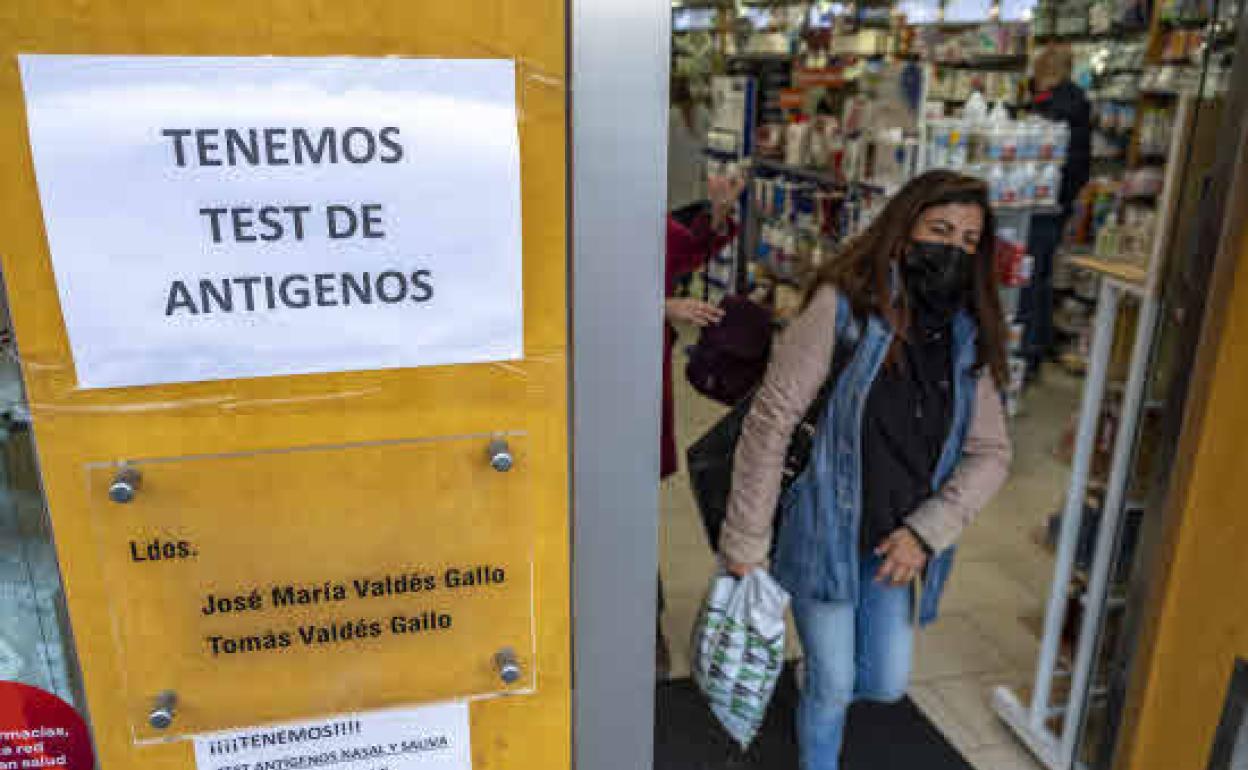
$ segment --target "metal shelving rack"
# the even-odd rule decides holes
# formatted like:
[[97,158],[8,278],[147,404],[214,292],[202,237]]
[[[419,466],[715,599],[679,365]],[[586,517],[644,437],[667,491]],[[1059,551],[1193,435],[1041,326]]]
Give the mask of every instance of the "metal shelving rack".
[[[1039,658],[1029,701],[1004,686],[994,690],[993,708],[1049,770],[1073,770],[1081,766],[1076,756],[1092,693],[1096,656],[1110,602],[1111,572],[1122,529],[1136,435],[1144,399],[1150,357],[1157,325],[1160,278],[1178,206],[1183,169],[1178,161],[1191,132],[1194,98],[1184,96],[1177,103],[1175,124],[1164,181],[1157,232],[1147,268],[1083,258],[1078,265],[1099,274],[1101,280],[1072,463],[1072,474],[1066,497]],[[1119,308],[1132,299],[1139,304],[1126,383],[1122,397],[1121,420],[1115,435],[1100,520],[1096,527],[1092,562],[1083,596],[1083,618],[1070,667],[1060,667],[1061,645],[1089,481]],[[1054,684],[1069,677],[1070,687],[1066,703],[1054,703]]]

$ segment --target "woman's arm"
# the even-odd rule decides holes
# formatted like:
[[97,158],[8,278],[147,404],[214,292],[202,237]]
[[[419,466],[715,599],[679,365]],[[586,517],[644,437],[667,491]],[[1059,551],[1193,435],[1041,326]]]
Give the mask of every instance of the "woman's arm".
[[741,568],[759,566],[766,562],[771,540],[774,515],[781,486],[785,456],[793,432],[829,374],[835,338],[837,296],[833,289],[826,287],[817,292],[810,304],[788,327],[775,346],[764,378],[743,424],[742,434],[736,451],[730,497],[719,545],[721,553],[729,565]]
[[669,286],[676,277],[688,274],[700,269],[712,255],[736,237],[737,227],[731,216],[745,182],[739,177],[727,178],[716,178],[710,188],[711,199],[709,209],[701,213],[685,226],[669,214],[667,218],[665,259],[667,280]]
[[943,487],[906,519],[906,524],[935,552],[943,551],[955,542],[965,527],[994,497],[1006,480],[1012,458],[1012,449],[1000,396],[990,373],[986,371],[979,378],[974,410],[960,461]]

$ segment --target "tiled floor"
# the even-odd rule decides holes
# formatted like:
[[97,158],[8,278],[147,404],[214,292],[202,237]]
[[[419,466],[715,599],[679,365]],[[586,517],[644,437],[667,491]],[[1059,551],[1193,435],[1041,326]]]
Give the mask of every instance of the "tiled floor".
[[[1042,615],[1052,567],[1051,559],[1033,543],[1033,531],[1061,504],[1068,470],[1051,453],[1078,404],[1078,382],[1054,373],[1028,395],[1025,410],[1014,422],[1015,460],[1011,480],[1003,492],[962,537],[957,567],[943,601],[941,620],[920,633],[910,696],[976,767],[985,770],[1035,770],[1039,767],[990,709],[990,692],[997,685],[1017,686],[1031,682],[1039,641],[1022,619]],[[688,673],[687,643],[696,612],[714,565],[684,474],[678,474],[665,482],[662,489],[661,558],[668,603],[663,625],[673,645],[674,675]],[[683,368],[678,360],[675,387],[678,440],[682,448],[695,439],[723,412],[721,408],[694,393],[680,375]]]

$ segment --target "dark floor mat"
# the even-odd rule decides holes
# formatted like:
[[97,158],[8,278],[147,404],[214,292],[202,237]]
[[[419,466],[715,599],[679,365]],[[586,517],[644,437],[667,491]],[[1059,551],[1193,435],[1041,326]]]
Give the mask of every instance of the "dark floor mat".
[[[656,693],[655,742],[655,770],[797,770],[797,754],[794,717],[798,694],[791,670],[787,670],[779,682],[764,727],[748,752],[743,754],[720,727],[691,679],[682,679],[660,684]],[[857,704],[851,708],[842,765],[847,770],[974,770],[908,698],[895,705]]]

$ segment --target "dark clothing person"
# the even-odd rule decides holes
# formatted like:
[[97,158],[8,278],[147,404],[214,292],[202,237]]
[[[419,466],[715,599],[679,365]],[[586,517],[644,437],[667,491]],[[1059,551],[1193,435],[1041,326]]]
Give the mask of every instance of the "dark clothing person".
[[1040,214],[1032,216],[1027,247],[1034,260],[1032,283],[1023,291],[1020,305],[1026,329],[1024,339],[1029,366],[1029,376],[1035,376],[1041,363],[1054,348],[1052,281],[1054,258],[1075,199],[1090,178],[1091,152],[1091,108],[1082,89],[1067,79],[1054,88],[1037,93],[1033,100],[1033,112],[1050,120],[1064,122],[1070,127],[1070,139],[1058,193],[1061,212],[1056,214]]
[[863,474],[861,544],[863,552],[870,552],[899,527],[904,526],[906,517],[932,495],[931,481],[950,425],[952,402],[952,346],[948,320],[918,314],[911,332],[913,339],[902,344],[902,360],[899,365],[884,367],[871,389],[865,406],[862,437]]
[[[665,259],[665,298],[676,296],[678,287],[706,264],[712,255],[733,237],[735,230],[731,221],[726,222],[722,232],[717,232],[711,202],[700,202],[679,208],[668,215],[666,226]],[[672,352],[678,337],[671,322],[664,322],[661,418],[660,478],[666,478],[678,471],[679,463],[675,436],[672,370]],[[660,575],[657,586],[656,641],[656,676],[663,681],[669,677],[671,659],[669,646],[662,632],[661,619],[665,609],[665,598]]]
[[1035,214],[1031,219],[1027,250],[1033,257],[1034,262],[1031,280],[1023,290],[1020,299],[1020,307],[1025,325],[1024,345],[1028,363],[1029,377],[1035,375],[1041,363],[1054,348],[1055,342],[1053,322],[1054,296],[1052,280],[1056,252],[1061,242],[1067,214]]
[[1070,138],[1065,165],[1062,170],[1058,199],[1065,214],[1069,214],[1071,206],[1078,193],[1089,180],[1091,159],[1091,108],[1083,90],[1068,79],[1053,88],[1037,93],[1033,98],[1033,112],[1049,120],[1066,123],[1070,129]]

